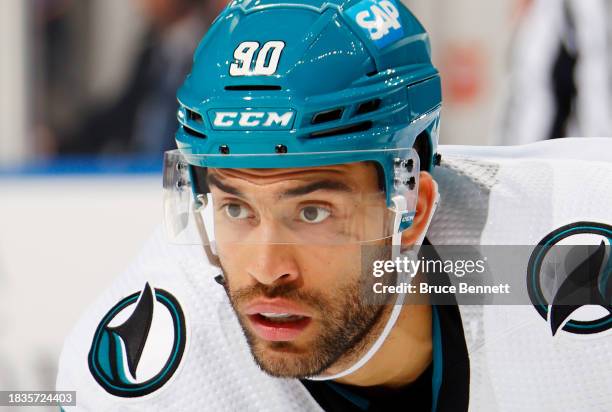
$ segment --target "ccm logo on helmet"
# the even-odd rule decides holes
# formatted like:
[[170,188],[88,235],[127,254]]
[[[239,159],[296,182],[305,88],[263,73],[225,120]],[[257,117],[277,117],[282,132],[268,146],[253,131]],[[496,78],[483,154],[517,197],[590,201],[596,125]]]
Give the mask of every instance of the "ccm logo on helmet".
[[214,110],[209,112],[209,119],[214,129],[233,130],[242,130],[246,129],[255,130],[281,130],[290,129],[293,125],[294,115],[294,111],[289,109],[282,111],[242,111],[220,110]]
[[352,17],[355,21],[368,35],[378,48],[384,47],[402,37],[403,33],[398,7],[394,0],[364,0],[347,10],[347,14]]

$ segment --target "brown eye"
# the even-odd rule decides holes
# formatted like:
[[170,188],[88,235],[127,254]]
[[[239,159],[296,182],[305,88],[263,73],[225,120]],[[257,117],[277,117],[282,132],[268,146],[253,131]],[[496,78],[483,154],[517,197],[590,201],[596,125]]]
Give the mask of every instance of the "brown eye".
[[301,209],[300,214],[300,219],[305,222],[314,224],[315,223],[319,223],[325,220],[332,213],[328,209],[318,206],[308,206]]

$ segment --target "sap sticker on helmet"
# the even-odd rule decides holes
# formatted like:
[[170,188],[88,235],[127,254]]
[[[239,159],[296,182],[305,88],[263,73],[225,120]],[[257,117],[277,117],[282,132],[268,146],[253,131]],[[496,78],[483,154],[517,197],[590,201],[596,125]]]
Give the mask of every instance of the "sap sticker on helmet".
[[363,0],[347,10],[346,14],[352,18],[366,33],[369,37],[379,49],[384,47],[394,42],[402,37],[404,33],[397,4],[394,0]]

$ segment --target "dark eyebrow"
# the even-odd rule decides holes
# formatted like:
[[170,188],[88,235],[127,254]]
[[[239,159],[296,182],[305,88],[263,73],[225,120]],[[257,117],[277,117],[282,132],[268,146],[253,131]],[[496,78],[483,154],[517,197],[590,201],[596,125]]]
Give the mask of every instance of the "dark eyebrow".
[[324,190],[342,192],[346,192],[350,193],[354,191],[352,188],[344,183],[338,181],[330,180],[320,180],[303,186],[287,190],[288,191],[283,192],[282,196],[292,197],[305,195],[319,190]]
[[[300,187],[289,189],[282,193],[280,197],[293,197],[306,195],[319,190],[324,190],[352,193],[353,189],[344,183],[332,180],[320,180]],[[236,188],[228,185],[224,183],[213,174],[207,173],[207,182],[209,186],[214,186],[224,192],[240,197],[244,197],[243,193]]]
[[212,185],[216,187],[222,191],[239,197],[243,197],[243,194],[238,189],[228,185],[222,182],[213,174],[207,173],[206,179],[209,187]]

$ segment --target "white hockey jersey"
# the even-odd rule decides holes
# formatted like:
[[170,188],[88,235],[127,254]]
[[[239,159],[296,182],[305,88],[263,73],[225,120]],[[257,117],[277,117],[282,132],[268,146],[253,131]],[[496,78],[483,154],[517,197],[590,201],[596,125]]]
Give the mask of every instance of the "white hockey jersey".
[[[219,273],[208,264],[199,246],[169,245],[160,229],[127,271],[86,311],[66,341],[60,360],[57,390],[77,390],[77,410],[112,411],[164,410],[181,411],[318,411],[322,410],[299,380],[271,378],[257,368],[223,289],[213,279]],[[433,174],[440,187],[441,203],[427,235],[432,244],[536,245],[544,240],[589,234],[612,240],[612,139],[568,139],[515,147],[439,147],[444,160]],[[545,309],[537,305],[505,306],[460,306],[470,364],[469,411],[612,411],[612,313],[609,305],[590,312],[592,318],[571,319],[553,336]],[[150,306],[147,334],[131,337],[129,346],[108,332],[109,328],[126,337],[139,328],[120,327],[138,305]],[[126,360],[135,349],[142,351],[135,372]]]

